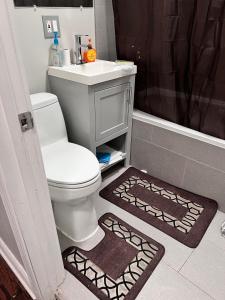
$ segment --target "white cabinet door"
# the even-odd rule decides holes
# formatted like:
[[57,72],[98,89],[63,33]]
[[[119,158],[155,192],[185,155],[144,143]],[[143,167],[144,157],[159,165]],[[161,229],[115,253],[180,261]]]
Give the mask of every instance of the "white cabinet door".
[[123,84],[118,86],[117,86],[96,92],[95,95],[95,103],[96,125],[96,141],[100,141],[105,138],[110,136],[124,129],[128,128],[128,124],[129,106],[131,96],[130,95],[130,84]]

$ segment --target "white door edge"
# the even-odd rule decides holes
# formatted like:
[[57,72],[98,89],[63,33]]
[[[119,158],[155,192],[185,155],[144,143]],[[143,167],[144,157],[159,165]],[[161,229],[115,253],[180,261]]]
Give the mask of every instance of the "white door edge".
[[53,214],[48,188],[43,165],[38,137],[35,128],[22,134],[18,119],[18,114],[27,111],[31,111],[31,105],[26,80],[16,44],[13,26],[13,11],[14,7],[13,0],[0,0],[0,64],[1,68],[0,73],[0,183],[0,191],[2,200],[22,259],[25,271],[30,282],[31,289],[38,300],[50,300],[54,299],[59,285],[61,285],[65,278],[65,274]]
[[36,299],[36,297],[33,292],[32,289],[31,284],[26,272],[21,264],[14,255],[8,247],[0,237],[0,254],[3,258],[14,273],[20,282],[29,294],[30,295],[32,299]]

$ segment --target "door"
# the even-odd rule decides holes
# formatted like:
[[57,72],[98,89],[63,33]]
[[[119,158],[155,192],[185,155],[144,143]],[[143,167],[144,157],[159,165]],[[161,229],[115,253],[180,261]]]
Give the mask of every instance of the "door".
[[[25,132],[21,131],[18,115],[27,111],[31,111],[31,104],[26,81],[23,71],[23,67],[20,61],[16,44],[12,16],[13,18],[14,5],[12,0],[0,0],[0,28],[4,29],[0,31],[0,137],[0,195],[22,259],[23,268],[29,280],[27,284],[36,298],[43,300],[53,300],[57,291],[58,286],[64,281],[65,276],[55,224],[41,155],[40,146],[35,128],[29,130]],[[7,259],[10,261],[9,254]],[[6,257],[8,253],[4,253]]]
[[96,141],[98,142],[116,133],[128,128],[129,105],[131,98],[130,87],[129,83],[102,90],[95,93],[95,103],[96,125]]

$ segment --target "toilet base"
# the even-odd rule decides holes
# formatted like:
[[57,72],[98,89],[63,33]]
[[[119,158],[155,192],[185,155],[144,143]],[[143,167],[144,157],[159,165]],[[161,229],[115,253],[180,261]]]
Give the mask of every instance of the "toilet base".
[[93,249],[95,247],[101,242],[105,235],[105,233],[100,226],[98,226],[96,231],[90,236],[85,239],[86,240],[80,241],[76,241],[74,240],[69,236],[58,228],[57,229],[61,250],[62,252],[66,249],[72,246],[75,246],[85,251],[89,251]]
[[55,219],[56,225],[58,229],[63,235],[68,237],[73,243],[82,245],[86,241],[92,238],[99,230],[98,221],[94,205],[94,196],[93,194],[88,197],[77,199],[73,202],[68,203],[62,202],[53,202],[53,208]]

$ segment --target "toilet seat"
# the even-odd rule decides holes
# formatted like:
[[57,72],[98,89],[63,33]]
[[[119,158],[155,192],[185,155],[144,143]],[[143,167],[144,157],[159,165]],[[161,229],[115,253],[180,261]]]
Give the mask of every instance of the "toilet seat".
[[100,172],[96,177],[89,181],[84,183],[78,184],[61,184],[56,182],[50,181],[48,179],[48,184],[49,186],[63,189],[80,189],[89,187],[89,186],[94,184],[97,180],[98,181],[101,176]]
[[75,189],[84,188],[95,183],[99,179],[100,173],[100,167],[97,159],[93,153],[87,149],[79,145],[73,144],[67,141],[63,140],[58,142],[42,148],[42,152],[44,164],[47,179],[49,185],[54,187],[66,189]]
[[101,173],[99,173],[99,174],[95,180],[95,181],[90,182],[90,185],[86,185],[85,187],[73,186],[72,188],[67,186],[64,187],[58,184],[53,185],[49,184],[48,185],[50,192],[52,201],[58,203],[65,203],[68,205],[77,205],[82,201],[86,201],[87,197],[88,197],[94,193],[100,188],[101,184]]

